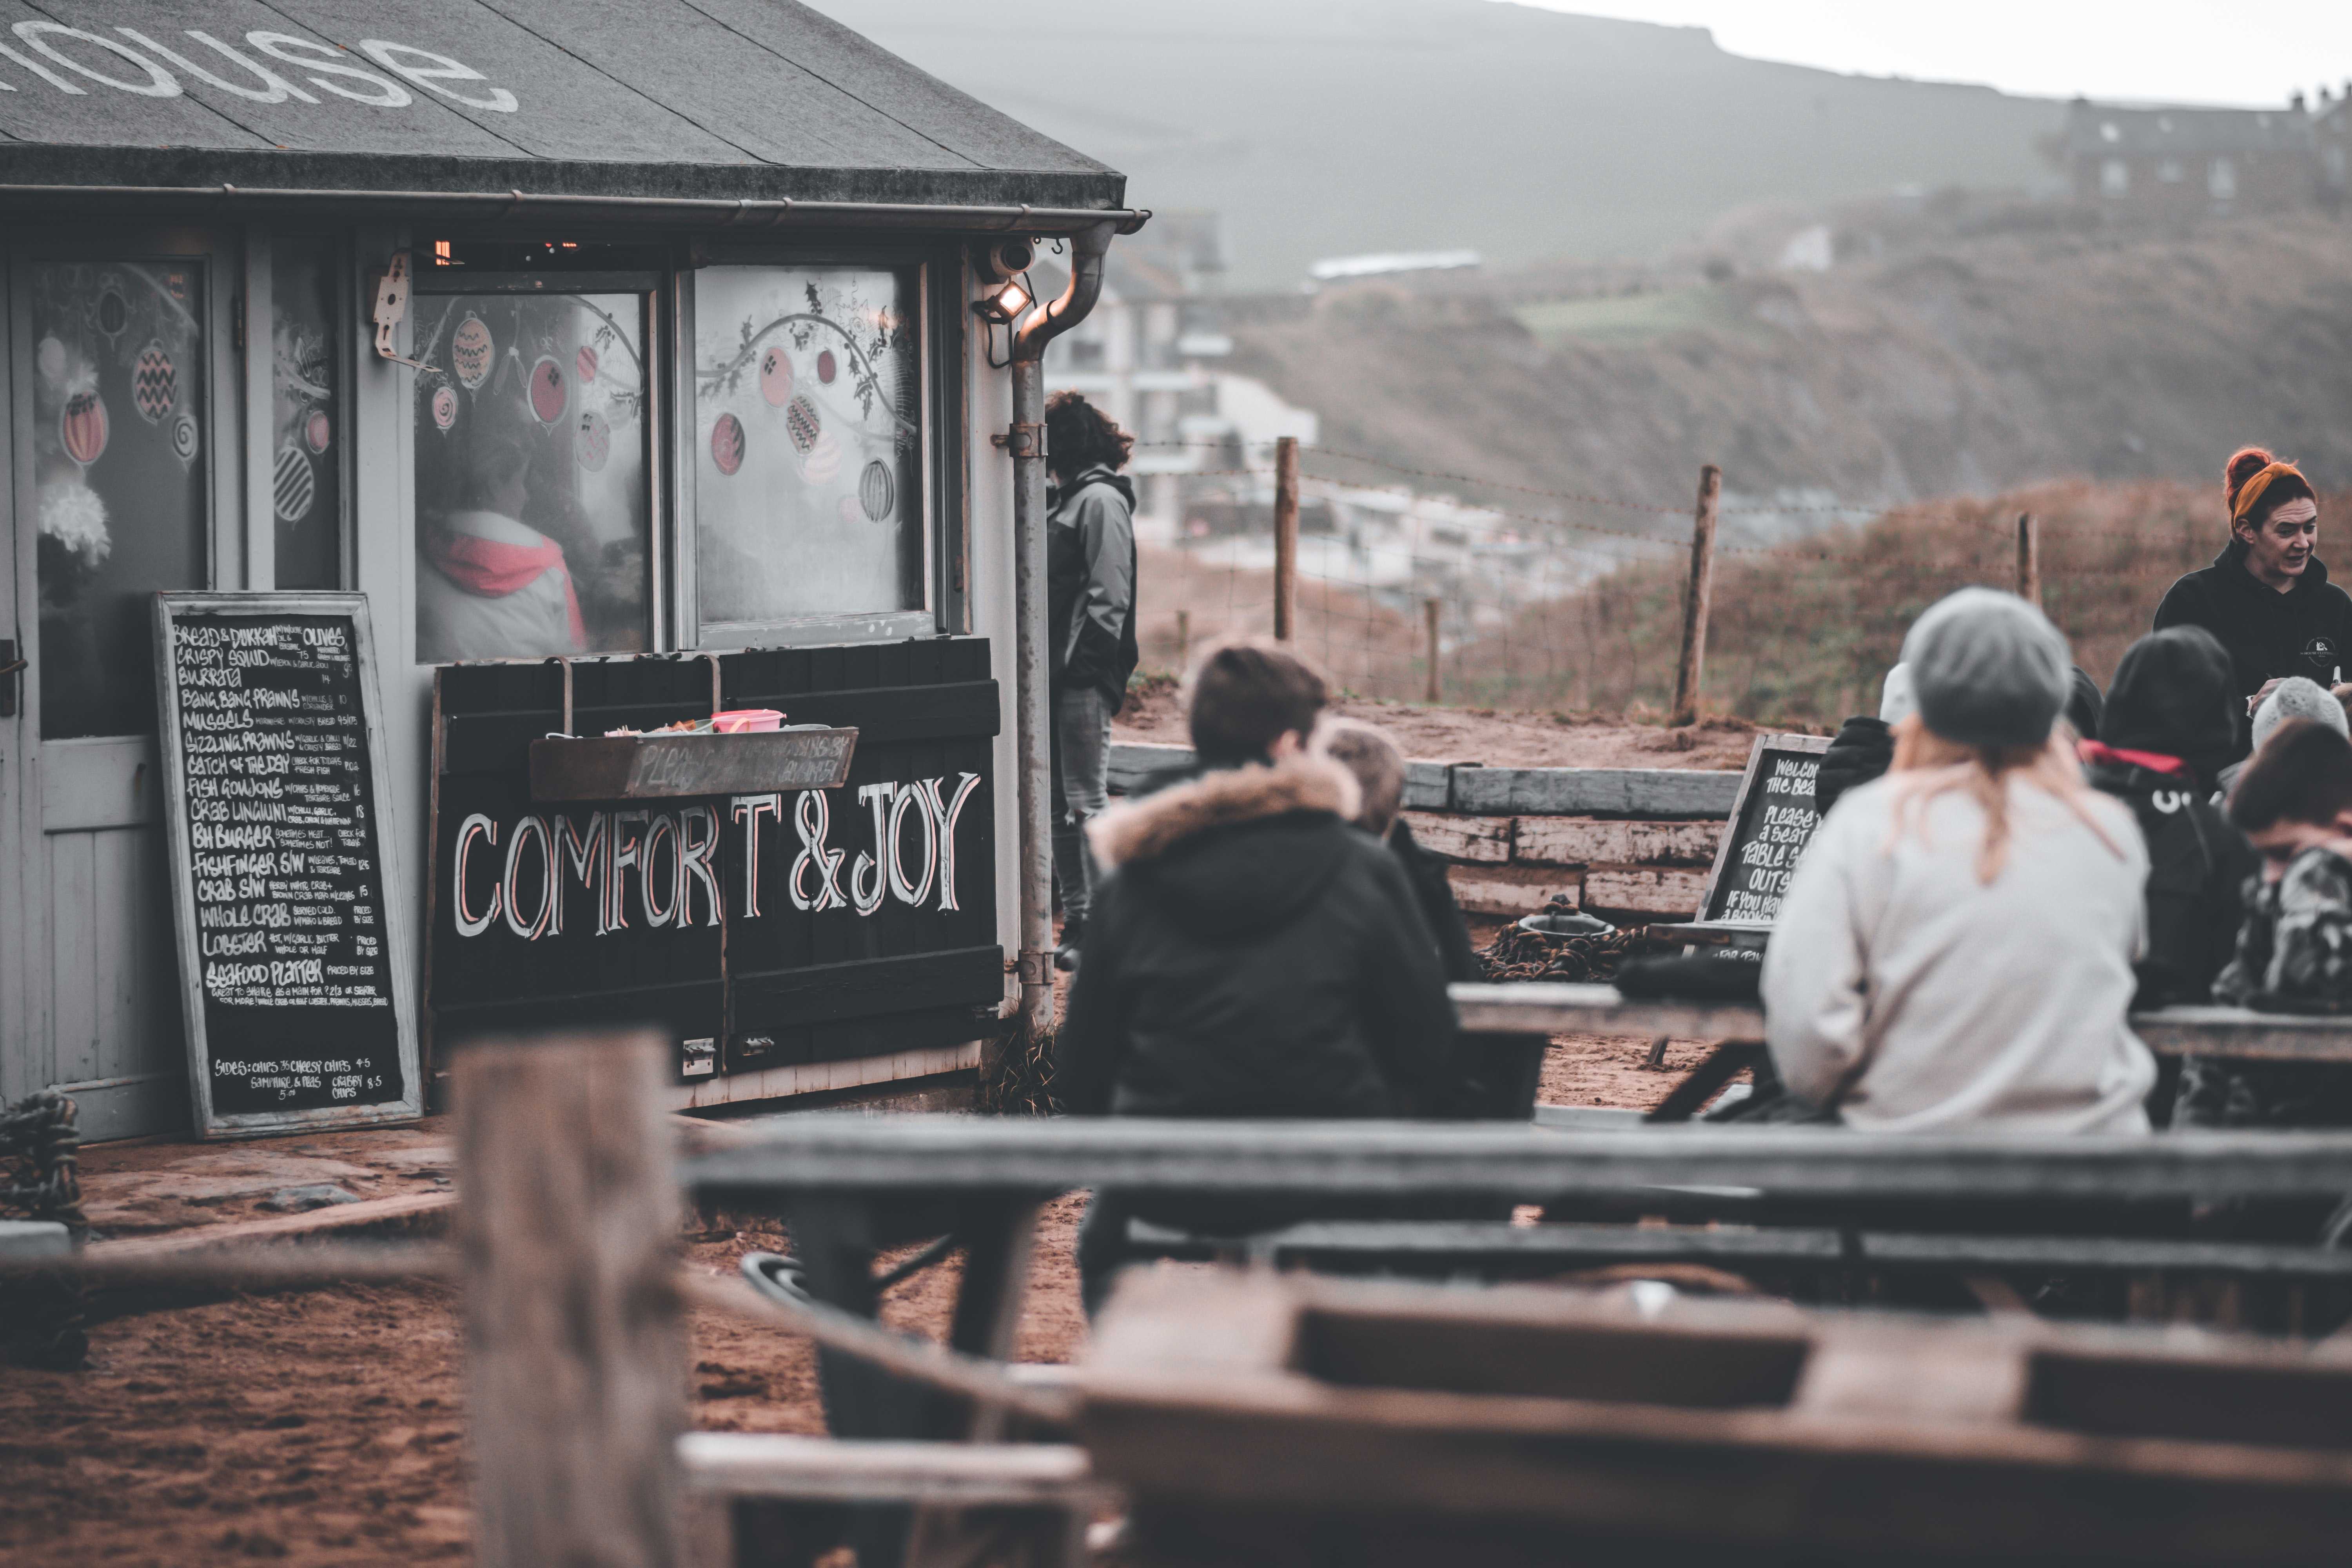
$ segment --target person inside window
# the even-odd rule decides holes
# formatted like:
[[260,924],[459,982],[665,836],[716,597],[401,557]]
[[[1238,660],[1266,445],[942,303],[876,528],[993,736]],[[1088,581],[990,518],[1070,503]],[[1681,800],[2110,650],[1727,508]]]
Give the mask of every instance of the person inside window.
[[2215,635],[2231,658],[2237,691],[2245,699],[2231,762],[2252,752],[2250,714],[2283,679],[2298,675],[2331,688],[2342,680],[2352,640],[2352,596],[2332,583],[2315,551],[2319,510],[2315,489],[2296,468],[2260,447],[2246,447],[2232,455],[2225,472],[2225,494],[2232,536],[2210,565],[2180,577],[2159,602],[2153,629],[2198,625]]
[[1134,489],[1122,473],[1134,439],[1076,392],[1064,391],[1049,400],[1046,410],[1047,462],[1055,488],[1048,518],[1048,619],[1054,724],[1051,798],[1055,873],[1065,920],[1057,967],[1075,968],[1089,912],[1093,875],[1086,840],[1087,825],[1106,809],[1109,731],[1139,657],[1135,624],[1137,555],[1133,530]]
[[2013,595],[1971,587],[1946,598],[1919,617],[1904,643],[1917,709],[1897,726],[1894,771],[1846,793],[1823,822],[1793,875],[1763,962],[1761,983],[1771,1061],[1790,1093],[1855,1128],[1889,1133],[1990,1128],[2048,1132],[2145,1131],[2155,1061],[2126,1024],[2145,924],[2146,850],[2129,811],[2084,785],[2076,759],[2052,737],[2071,687],[2067,643],[2039,610]]
[[417,659],[424,664],[485,658],[580,654],[587,650],[586,634],[570,569],[562,546],[521,520],[530,498],[530,455],[523,441],[510,435],[491,434],[465,448],[457,507],[435,524],[419,523],[419,550],[424,561],[417,574]]

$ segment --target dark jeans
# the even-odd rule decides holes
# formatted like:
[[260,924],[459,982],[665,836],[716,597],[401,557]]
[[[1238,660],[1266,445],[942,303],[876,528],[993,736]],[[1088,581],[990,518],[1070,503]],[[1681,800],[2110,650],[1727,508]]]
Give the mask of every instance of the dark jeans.
[[1055,696],[1050,805],[1055,878],[1066,919],[1082,921],[1088,911],[1096,872],[1085,837],[1085,826],[1106,808],[1108,761],[1112,709],[1109,700],[1099,688],[1066,689]]

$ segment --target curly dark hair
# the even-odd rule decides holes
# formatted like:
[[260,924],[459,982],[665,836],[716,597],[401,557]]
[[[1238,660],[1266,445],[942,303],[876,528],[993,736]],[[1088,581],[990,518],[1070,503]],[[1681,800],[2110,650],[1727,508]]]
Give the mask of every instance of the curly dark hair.
[[1055,394],[1045,404],[1047,461],[1057,474],[1075,475],[1098,464],[1117,471],[1128,464],[1135,438],[1076,391],[1066,390]]

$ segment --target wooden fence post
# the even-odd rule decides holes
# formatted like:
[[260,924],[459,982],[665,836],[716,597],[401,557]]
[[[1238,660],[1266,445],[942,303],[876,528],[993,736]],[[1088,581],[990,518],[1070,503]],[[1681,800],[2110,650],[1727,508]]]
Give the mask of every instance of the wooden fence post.
[[1721,475],[1719,468],[1711,464],[1701,468],[1696,512],[1674,707],[1669,723],[1675,726],[1693,724],[1697,720],[1711,592],[1712,559],[1717,529]]
[[1426,647],[1426,679],[1425,701],[1433,705],[1442,701],[1440,654],[1441,650],[1441,623],[1442,606],[1440,599],[1434,596],[1424,599],[1425,644]]
[[2033,513],[2021,513],[2017,521],[2017,591],[2021,597],[2038,607],[2042,605],[2042,590],[2038,521]]
[[1190,654],[1192,637],[1189,608],[1180,608],[1176,611],[1176,629],[1177,649],[1176,668],[1180,677],[1189,672]]
[[687,1426],[688,1343],[675,1282],[682,1212],[666,1105],[667,1043],[640,1029],[489,1040],[459,1048],[452,1059],[467,1339],[467,1396],[477,1482],[474,1560],[484,1568],[536,1568],[558,1563],[594,1563],[602,1568],[676,1568],[685,1561],[677,1440]]
[[1276,449],[1274,609],[1274,636],[1279,641],[1290,641],[1295,636],[1296,594],[1299,480],[1297,440],[1293,437],[1278,437]]

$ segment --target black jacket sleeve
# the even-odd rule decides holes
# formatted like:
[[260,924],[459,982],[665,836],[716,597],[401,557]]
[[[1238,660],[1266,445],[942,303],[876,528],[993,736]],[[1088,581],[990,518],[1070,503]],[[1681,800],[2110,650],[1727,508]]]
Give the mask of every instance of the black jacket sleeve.
[[1363,975],[1364,1014],[1369,1039],[1405,1114],[1435,1117],[1457,1115],[1465,1089],[1455,1047],[1457,1021],[1433,942],[1421,916],[1401,865],[1368,838],[1363,861],[1375,888],[1364,906],[1368,936]]
[[1056,1035],[1053,1094],[1068,1115],[1108,1116],[1130,1041],[1121,971],[1129,916],[1124,877],[1114,872],[1095,887],[1082,954],[1066,1012]]
[[1386,844],[1405,872],[1420,911],[1433,938],[1446,978],[1454,983],[1478,982],[1485,977],[1463,916],[1450,888],[1444,862],[1420,847],[1407,824],[1401,819],[1392,826]]
[[2151,629],[2158,631],[2179,625],[2193,625],[2213,629],[2207,609],[2202,583],[2193,574],[2179,578],[2159,602],[2153,617]]

